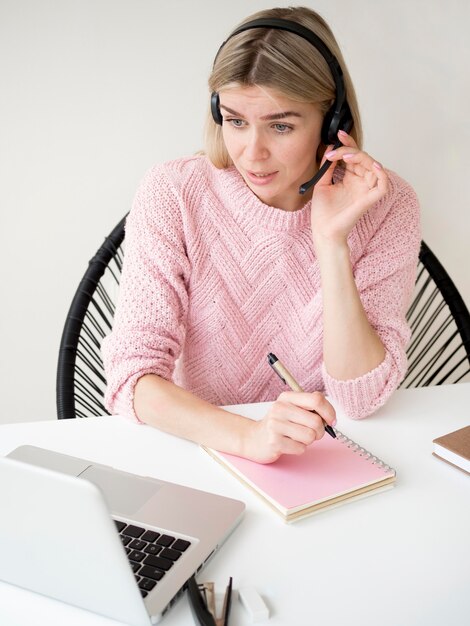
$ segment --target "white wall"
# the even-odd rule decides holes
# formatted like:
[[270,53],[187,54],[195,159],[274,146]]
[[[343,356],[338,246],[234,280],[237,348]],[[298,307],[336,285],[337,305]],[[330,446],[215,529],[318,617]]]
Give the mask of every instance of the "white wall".
[[[129,209],[138,180],[151,164],[196,151],[202,144],[202,124],[208,100],[206,80],[217,47],[239,20],[271,3],[257,0],[97,0],[0,0],[0,264],[2,293],[0,339],[2,397],[0,422],[55,418],[55,369],[61,331],[69,304],[89,258],[122,215]],[[303,0],[328,20],[342,47],[356,85],[364,119],[367,151],[414,184],[422,203],[423,235],[450,273],[469,306],[470,282],[467,274],[470,203],[466,182],[470,132],[468,117],[470,49],[468,34],[470,4],[465,0]]]

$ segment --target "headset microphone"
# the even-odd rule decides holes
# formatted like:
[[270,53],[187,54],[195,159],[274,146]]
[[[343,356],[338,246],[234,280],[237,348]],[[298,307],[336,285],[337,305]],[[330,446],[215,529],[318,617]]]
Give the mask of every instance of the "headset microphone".
[[[289,20],[276,18],[268,19],[262,18],[245,23],[235,30],[221,45],[214,60],[214,64],[221,50],[229,39],[244,31],[256,28],[271,28],[291,32],[303,38],[316,48],[328,64],[335,83],[335,99],[333,104],[326,114],[322,125],[321,136],[322,142],[326,145],[333,145],[335,150],[342,145],[337,136],[339,129],[349,133],[353,125],[353,118],[347,101],[343,75],[339,62],[322,40],[313,32],[300,24]],[[310,180],[302,184],[299,189],[299,194],[303,194],[316,184],[332,164],[327,160]],[[213,119],[218,125],[222,125],[223,119],[220,109],[219,94],[214,91],[211,95],[211,110]]]

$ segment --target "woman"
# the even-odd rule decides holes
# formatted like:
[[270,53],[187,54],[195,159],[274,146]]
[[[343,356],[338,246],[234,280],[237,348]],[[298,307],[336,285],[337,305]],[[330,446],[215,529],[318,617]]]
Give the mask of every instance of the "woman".
[[[410,186],[361,149],[361,124],[353,86],[332,32],[320,16],[305,7],[261,11],[243,23],[262,18],[287,20],[313,32],[309,39],[284,27],[250,27],[229,37],[218,52],[209,82],[212,111],[208,120],[206,154],[178,160],[154,167],[142,181],[126,226],[126,250],[119,302],[112,334],[104,341],[103,350],[108,381],[107,402],[110,410],[202,444],[263,463],[275,461],[281,454],[301,454],[307,445],[323,437],[325,424],[335,425],[335,412],[324,392],[352,418],[364,417],[382,405],[397,387],[406,371],[405,347],[410,335],[405,318],[414,283],[420,238],[418,203]],[[272,400],[274,402],[260,423],[221,410],[220,405]],[[267,353],[276,352],[306,392],[289,392],[267,364]],[[304,189],[316,173],[316,184]]]

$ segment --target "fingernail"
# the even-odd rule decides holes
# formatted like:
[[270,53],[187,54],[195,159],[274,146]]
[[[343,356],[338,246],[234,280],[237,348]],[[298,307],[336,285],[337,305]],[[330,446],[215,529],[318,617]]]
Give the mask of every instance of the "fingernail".
[[336,153],[336,151],[334,150],[332,150],[328,152],[323,155],[327,158],[329,158],[335,155]]
[[343,159],[348,159],[353,157],[354,155],[350,153],[343,155]]
[[344,130],[339,130],[338,133],[339,134],[343,136],[348,136],[348,132],[347,134]]
[[373,166],[377,168],[375,169],[382,170],[382,166],[378,163],[377,162],[373,162]]

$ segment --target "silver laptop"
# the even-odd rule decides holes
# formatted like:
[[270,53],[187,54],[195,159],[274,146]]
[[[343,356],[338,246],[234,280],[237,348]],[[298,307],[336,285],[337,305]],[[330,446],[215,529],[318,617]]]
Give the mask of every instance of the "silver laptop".
[[3,503],[0,518],[0,580],[17,585],[134,626],[146,626],[157,623],[183,590],[188,579],[201,568],[222,544],[241,519],[245,505],[237,500],[146,477],[137,476],[106,466],[32,446],[21,446],[0,461],[0,491]]

